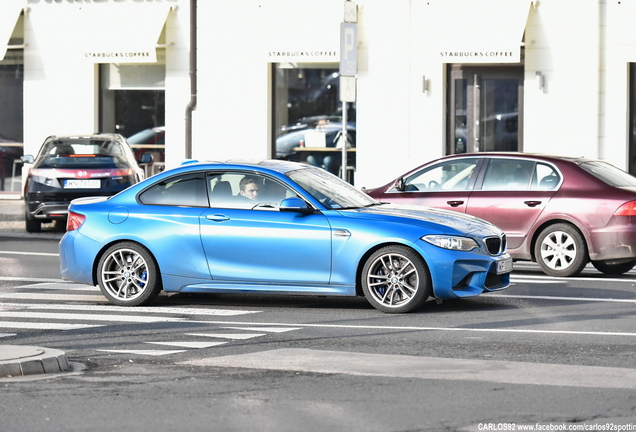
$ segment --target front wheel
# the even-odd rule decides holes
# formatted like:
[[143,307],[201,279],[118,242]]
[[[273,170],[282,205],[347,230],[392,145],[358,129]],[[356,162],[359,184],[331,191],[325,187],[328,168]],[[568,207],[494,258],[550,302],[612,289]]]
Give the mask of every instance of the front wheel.
[[537,262],[543,271],[550,276],[565,277],[574,276],[580,273],[588,262],[588,256],[587,247],[584,238],[576,228],[569,224],[559,223],[547,227],[538,235],[535,247],[535,257]]
[[402,246],[388,246],[380,249],[371,255],[363,266],[361,283],[365,296],[371,305],[377,309],[387,313],[405,313],[421,307],[432,294],[432,284],[430,274],[425,262],[419,255],[409,248]]
[[636,261],[630,261],[616,264],[606,261],[592,261],[593,266],[598,270],[605,274],[612,275],[620,275],[625,273],[632,269],[636,265]]
[[152,302],[162,289],[158,267],[149,251],[140,245],[132,242],[123,242],[111,246],[104,254],[98,263],[98,282],[100,289],[104,295],[111,303],[126,306],[146,305]]

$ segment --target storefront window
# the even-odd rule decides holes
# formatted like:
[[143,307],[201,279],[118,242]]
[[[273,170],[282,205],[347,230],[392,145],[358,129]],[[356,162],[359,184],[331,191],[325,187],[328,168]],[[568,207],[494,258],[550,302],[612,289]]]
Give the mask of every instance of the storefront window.
[[126,137],[131,145],[138,159],[144,153],[151,153],[154,161],[146,167],[146,175],[153,175],[165,166],[165,50],[157,50],[158,64],[100,64],[100,128],[102,132],[118,133]]
[[[9,192],[19,193],[21,189],[21,172],[22,166],[20,159],[23,153],[23,79],[24,75],[23,54],[23,49],[8,49],[4,58],[0,63],[0,111],[0,193]],[[8,45],[22,45],[22,40],[11,39]]]
[[338,64],[302,64],[281,63],[273,65],[273,95],[275,143],[274,158],[303,162],[322,167],[336,175],[340,174],[342,155],[342,145],[347,145],[347,165],[350,171],[355,170],[356,118],[355,104],[347,104],[347,140],[341,139],[343,126],[342,105],[340,101]]

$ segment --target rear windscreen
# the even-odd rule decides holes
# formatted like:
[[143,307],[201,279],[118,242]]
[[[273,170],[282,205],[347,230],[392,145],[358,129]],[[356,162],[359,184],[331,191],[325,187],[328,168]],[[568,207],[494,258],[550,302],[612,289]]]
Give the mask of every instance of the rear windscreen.
[[85,141],[54,141],[50,143],[42,150],[35,165],[38,168],[128,168],[128,164],[125,153],[119,142],[97,140],[87,140]]
[[599,161],[594,161],[592,162],[586,162],[579,164],[582,169],[591,174],[605,183],[611,186],[618,187],[636,187],[636,178],[628,173],[608,163]]

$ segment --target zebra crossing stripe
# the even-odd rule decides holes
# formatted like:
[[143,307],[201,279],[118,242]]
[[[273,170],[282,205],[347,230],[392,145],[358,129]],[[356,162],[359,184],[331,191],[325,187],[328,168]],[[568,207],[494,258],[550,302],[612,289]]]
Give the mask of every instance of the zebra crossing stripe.
[[79,295],[39,293],[34,293],[12,292],[10,293],[0,293],[0,299],[36,300],[57,301],[75,301],[98,302],[107,302],[106,298],[102,295]]
[[279,333],[297,330],[299,330],[302,328],[284,327],[224,327],[222,328],[237,330],[242,330],[266,332]]
[[19,318],[51,320],[69,320],[76,321],[80,320],[87,321],[131,322],[144,323],[167,322],[182,322],[186,319],[175,317],[160,317],[134,315],[92,314],[55,313],[43,312],[1,311],[0,318]]
[[102,349],[97,351],[113,353],[125,354],[148,355],[153,356],[157,356],[173,354],[185,352],[188,350],[106,350]]
[[90,328],[100,327],[104,327],[104,325],[85,324],[72,324],[54,323],[46,322],[42,323],[30,322],[14,322],[0,321],[0,328],[39,330],[72,330]]
[[189,333],[186,335],[192,336],[207,337],[218,338],[238,340],[244,340],[256,337],[265,336],[265,333],[249,334],[230,334],[208,333]]
[[131,310],[131,307],[110,305],[86,305],[52,304],[18,303],[4,303],[0,305],[0,314],[2,310],[28,309],[47,310],[64,310],[87,311],[118,312],[124,312],[153,313],[189,315],[200,316],[230,316],[257,313],[262,311],[244,310],[208,309],[203,309],[180,307],[168,307],[162,306],[144,307],[138,306]]
[[222,345],[226,344],[228,342],[145,342],[151,344],[164,345],[181,347],[186,348],[207,348],[215,346]]

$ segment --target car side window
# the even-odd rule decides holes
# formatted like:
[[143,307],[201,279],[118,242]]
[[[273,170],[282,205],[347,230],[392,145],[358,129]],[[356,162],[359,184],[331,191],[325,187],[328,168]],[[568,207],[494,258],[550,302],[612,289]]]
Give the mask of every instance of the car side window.
[[557,171],[549,165],[538,163],[535,170],[534,181],[531,188],[533,190],[551,190],[556,188],[560,184],[561,177]]
[[195,207],[208,207],[208,199],[205,187],[204,173],[193,173],[185,175],[167,178],[154,185],[139,195],[139,201],[144,204],[149,205],[180,206]]
[[246,172],[230,172],[220,173],[208,173],[207,178],[210,206],[216,208],[271,210],[277,209],[283,199],[297,196],[293,191],[277,180],[268,177]]
[[486,171],[481,189],[484,190],[528,190],[536,178],[534,174],[535,168],[535,161],[516,159],[503,159],[495,158],[490,160]]
[[471,176],[474,172],[478,162],[479,161],[475,158],[464,160],[448,161],[424,169],[406,178],[404,192],[440,190],[463,190],[467,188]]

